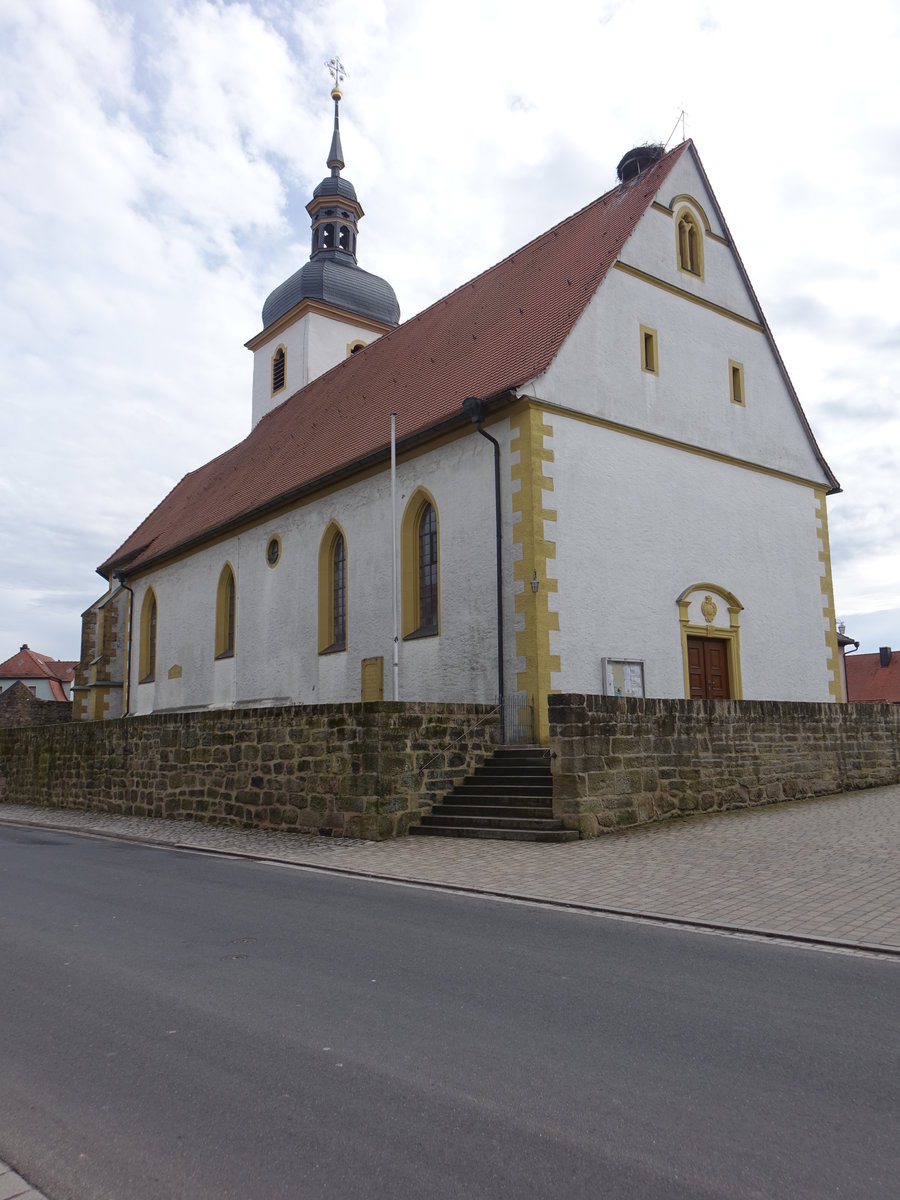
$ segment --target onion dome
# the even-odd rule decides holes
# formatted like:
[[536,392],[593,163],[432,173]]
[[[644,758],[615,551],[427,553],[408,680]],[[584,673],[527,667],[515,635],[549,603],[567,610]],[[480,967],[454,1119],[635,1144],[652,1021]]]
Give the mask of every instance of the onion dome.
[[343,94],[336,85],[331,94],[334,101],[334,129],[327,164],[331,171],[315,189],[312,198],[306,207],[311,219],[311,260],[274,290],[265,301],[262,314],[264,328],[272,324],[304,299],[316,300],[352,314],[392,326],[399,324],[399,306],[393,289],[387,281],[360,269],[356,258],[358,223],[364,214],[353,184],[340,175],[344,165],[339,126],[339,105]]

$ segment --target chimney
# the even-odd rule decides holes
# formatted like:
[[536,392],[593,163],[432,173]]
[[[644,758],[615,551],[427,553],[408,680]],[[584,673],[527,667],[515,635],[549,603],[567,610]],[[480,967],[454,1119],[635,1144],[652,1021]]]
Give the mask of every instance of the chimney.
[[892,649],[889,647],[879,647],[880,665],[883,668],[887,668],[890,664],[892,656]]

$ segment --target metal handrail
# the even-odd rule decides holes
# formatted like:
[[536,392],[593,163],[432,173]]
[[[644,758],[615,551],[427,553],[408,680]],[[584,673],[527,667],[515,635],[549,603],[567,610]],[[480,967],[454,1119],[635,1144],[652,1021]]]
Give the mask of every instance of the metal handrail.
[[491,717],[500,712],[501,705],[498,704],[471,726],[465,730],[456,738],[443,745],[435,755],[434,755],[419,768],[419,775],[424,774],[425,770],[444,753],[464,738],[469,736],[473,732],[482,724]]

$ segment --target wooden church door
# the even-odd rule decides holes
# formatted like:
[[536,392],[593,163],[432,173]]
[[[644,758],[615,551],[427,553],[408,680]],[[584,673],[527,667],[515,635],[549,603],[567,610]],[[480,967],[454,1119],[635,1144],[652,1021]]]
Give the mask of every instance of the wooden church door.
[[707,699],[725,699],[730,697],[726,641],[719,639],[688,637],[687,646],[690,690],[690,698]]

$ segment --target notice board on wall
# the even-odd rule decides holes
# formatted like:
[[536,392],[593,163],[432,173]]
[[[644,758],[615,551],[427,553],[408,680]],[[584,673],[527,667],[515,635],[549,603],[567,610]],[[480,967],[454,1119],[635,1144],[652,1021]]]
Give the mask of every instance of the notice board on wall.
[[601,661],[603,689],[603,694],[608,696],[645,697],[644,664],[643,660],[635,660],[605,657]]

